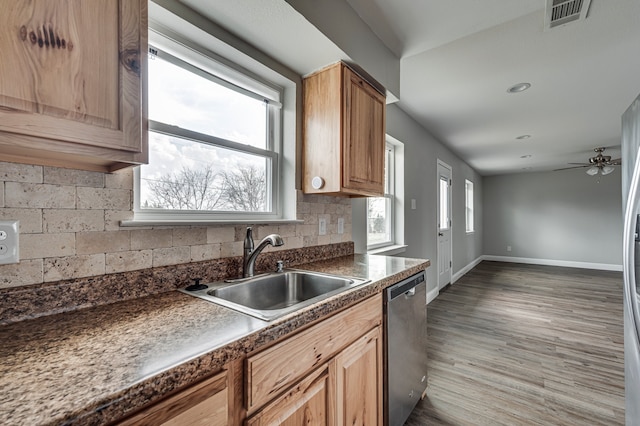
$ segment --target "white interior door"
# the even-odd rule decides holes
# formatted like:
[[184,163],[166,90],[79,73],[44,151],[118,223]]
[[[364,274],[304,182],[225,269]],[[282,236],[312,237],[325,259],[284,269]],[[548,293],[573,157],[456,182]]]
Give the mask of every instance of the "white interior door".
[[451,282],[452,274],[452,253],[451,230],[452,226],[451,213],[451,194],[452,170],[450,166],[438,160],[438,195],[437,199],[438,219],[437,228],[438,236],[437,253],[438,275],[438,288],[441,289]]

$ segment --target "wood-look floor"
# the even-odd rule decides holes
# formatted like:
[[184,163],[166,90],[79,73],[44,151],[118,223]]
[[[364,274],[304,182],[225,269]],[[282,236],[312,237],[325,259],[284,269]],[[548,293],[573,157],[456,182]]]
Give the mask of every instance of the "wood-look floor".
[[622,273],[614,272],[493,262],[483,262],[428,304],[428,396],[418,405],[405,425],[624,425],[624,378]]

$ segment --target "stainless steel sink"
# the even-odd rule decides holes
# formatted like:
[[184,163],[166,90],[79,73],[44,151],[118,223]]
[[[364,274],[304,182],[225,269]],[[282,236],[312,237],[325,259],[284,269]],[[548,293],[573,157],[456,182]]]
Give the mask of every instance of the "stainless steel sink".
[[368,282],[365,280],[297,270],[287,270],[240,280],[232,284],[226,283],[215,283],[209,284],[207,289],[195,291],[179,290],[185,293],[211,301],[263,320],[272,320],[333,295]]

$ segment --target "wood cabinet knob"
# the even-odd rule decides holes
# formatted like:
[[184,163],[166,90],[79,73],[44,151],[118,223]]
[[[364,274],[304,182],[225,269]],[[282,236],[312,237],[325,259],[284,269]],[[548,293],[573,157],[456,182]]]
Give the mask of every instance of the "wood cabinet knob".
[[311,184],[314,189],[320,189],[324,186],[325,182],[324,179],[318,176],[314,176],[316,177],[313,177]]

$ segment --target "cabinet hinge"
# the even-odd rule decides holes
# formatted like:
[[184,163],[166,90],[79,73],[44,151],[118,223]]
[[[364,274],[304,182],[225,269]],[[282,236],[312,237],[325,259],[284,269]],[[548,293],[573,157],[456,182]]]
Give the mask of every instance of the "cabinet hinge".
[[452,261],[450,261],[450,267],[452,267]]
[[157,57],[158,51],[157,49],[150,47],[148,49],[149,59],[153,60]]

